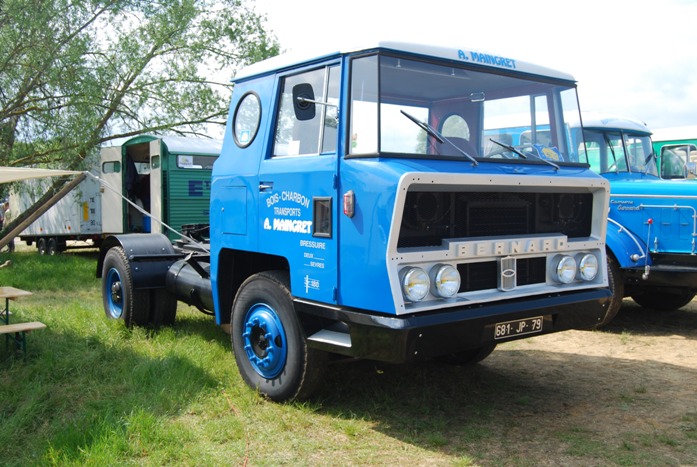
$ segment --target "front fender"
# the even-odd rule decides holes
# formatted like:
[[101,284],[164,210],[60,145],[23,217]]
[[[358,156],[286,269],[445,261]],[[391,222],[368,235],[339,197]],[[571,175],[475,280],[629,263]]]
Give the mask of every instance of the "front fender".
[[175,261],[184,257],[184,255],[175,251],[171,242],[164,234],[133,234],[113,235],[106,238],[102,243],[97,264],[96,277],[101,279],[105,255],[111,248],[120,247],[124,250],[128,259],[131,271],[131,277],[134,289],[155,288],[165,287],[165,281],[167,270]]
[[[606,239],[606,246],[608,251],[612,253],[622,268],[644,266],[647,264],[651,265],[651,261],[646,244],[642,241],[630,231],[614,220],[608,219]],[[639,259],[636,261],[631,260],[632,256]]]

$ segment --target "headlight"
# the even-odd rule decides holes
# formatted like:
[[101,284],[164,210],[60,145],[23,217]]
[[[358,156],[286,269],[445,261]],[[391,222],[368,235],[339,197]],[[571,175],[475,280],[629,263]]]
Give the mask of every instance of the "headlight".
[[430,282],[428,274],[423,269],[416,267],[409,268],[405,268],[402,272],[402,288],[404,296],[408,301],[417,302],[425,298],[428,293],[430,286]]
[[566,284],[571,283],[575,279],[577,271],[577,266],[576,261],[573,257],[569,256],[560,256],[557,263],[556,268],[556,277],[559,282]]
[[460,275],[456,268],[450,265],[438,264],[431,269],[430,277],[433,294],[445,298],[453,297],[459,291],[460,285]]
[[578,263],[579,277],[586,281],[592,281],[596,276],[598,272],[598,259],[592,254],[584,254],[579,256]]

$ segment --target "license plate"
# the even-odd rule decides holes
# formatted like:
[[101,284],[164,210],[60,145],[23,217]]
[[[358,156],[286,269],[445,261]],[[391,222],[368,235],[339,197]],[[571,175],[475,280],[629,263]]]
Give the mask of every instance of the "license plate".
[[502,339],[514,336],[518,336],[528,334],[540,333],[543,328],[543,317],[541,316],[536,317],[497,323],[495,325],[495,332],[494,339]]

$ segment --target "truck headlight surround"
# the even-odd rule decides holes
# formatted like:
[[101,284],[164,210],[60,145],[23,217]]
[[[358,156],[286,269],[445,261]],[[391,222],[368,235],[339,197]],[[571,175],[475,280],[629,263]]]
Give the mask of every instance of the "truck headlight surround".
[[556,260],[556,264],[555,271],[557,280],[562,283],[567,284],[571,283],[576,277],[577,273],[577,266],[576,261],[573,257],[565,255],[559,255]]
[[418,267],[407,267],[402,270],[401,279],[401,285],[404,296],[408,301],[415,302],[423,300],[428,294],[430,287],[430,280],[428,274],[422,269]]
[[459,271],[454,267],[447,264],[437,264],[431,268],[430,272],[431,290],[432,294],[444,298],[450,298],[456,295],[459,290],[461,281]]
[[595,279],[599,270],[599,262],[596,256],[590,253],[585,254],[581,254],[577,255],[577,259],[578,269],[579,278],[586,281],[591,281]]

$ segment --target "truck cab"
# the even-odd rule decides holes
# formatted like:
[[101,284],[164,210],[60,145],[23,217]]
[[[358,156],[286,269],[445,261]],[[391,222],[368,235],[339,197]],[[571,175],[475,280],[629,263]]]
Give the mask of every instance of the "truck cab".
[[683,177],[672,179],[660,179],[650,129],[642,122],[624,117],[600,113],[583,112],[583,130],[577,127],[572,130],[573,138],[579,146],[585,144],[592,168],[610,182],[609,226],[606,241],[608,253],[609,275],[613,297],[605,324],[613,318],[621,306],[623,297],[630,297],[639,305],[658,310],[673,310],[683,307],[692,300],[697,289],[697,185]]
[[102,228],[104,232],[119,233],[154,232],[166,234],[172,241],[180,237],[175,233],[180,231],[184,224],[207,224],[209,219],[210,178],[214,162],[221,152],[221,141],[215,139],[165,136],[141,135],[127,140],[118,145],[103,147],[100,152],[100,174],[105,183],[102,189]]
[[669,179],[679,179],[684,178],[695,179],[697,175],[697,125],[658,129],[653,130],[652,137],[654,151],[656,155],[661,177]]
[[[574,145],[567,130],[567,115],[579,115],[576,83],[570,75],[507,57],[468,49],[393,42],[308,55],[285,54],[241,69],[236,75],[222,152],[213,167],[210,206],[210,242],[180,253],[161,238],[143,247],[126,236],[112,239],[100,260],[107,316],[156,322],[163,310],[147,310],[132,294],[164,288],[171,296],[213,313],[217,324],[229,329],[237,367],[247,383],[275,401],[307,397],[320,382],[325,364],[333,358],[364,358],[396,363],[435,358],[463,365],[483,360],[499,343],[563,330],[591,328],[605,319],[609,297],[605,240],[609,182],[589,169],[585,147]],[[164,280],[153,272],[158,268],[166,271]]]

